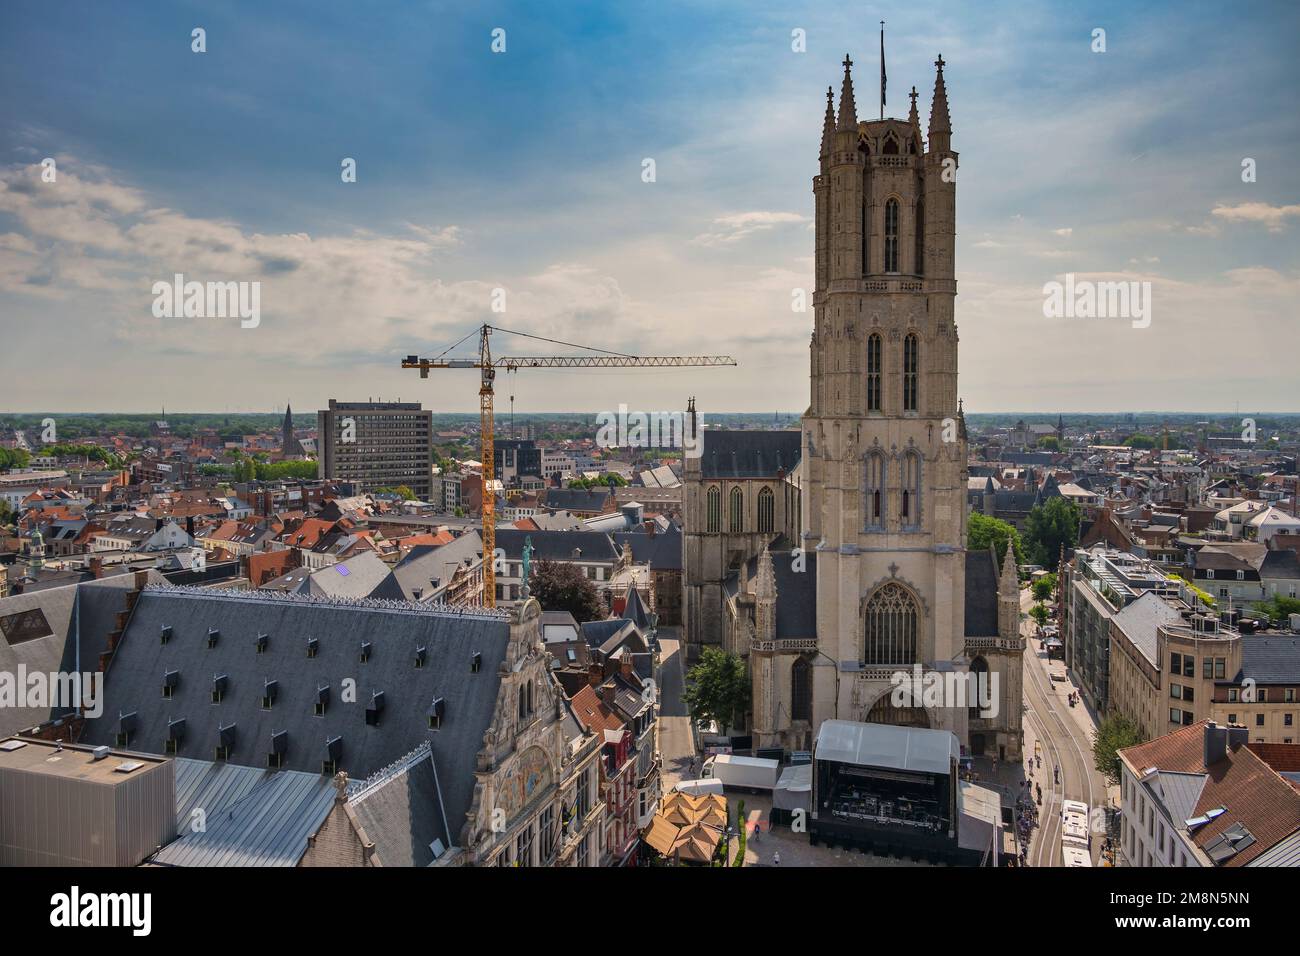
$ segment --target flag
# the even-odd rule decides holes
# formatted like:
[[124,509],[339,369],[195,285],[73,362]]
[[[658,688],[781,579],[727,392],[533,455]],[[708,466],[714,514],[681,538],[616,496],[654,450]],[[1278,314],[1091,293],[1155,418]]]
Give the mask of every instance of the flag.
[[881,26],[880,43],[881,73],[880,80],[880,107],[882,120],[886,101],[887,74],[886,72],[884,46],[884,24],[882,20]]

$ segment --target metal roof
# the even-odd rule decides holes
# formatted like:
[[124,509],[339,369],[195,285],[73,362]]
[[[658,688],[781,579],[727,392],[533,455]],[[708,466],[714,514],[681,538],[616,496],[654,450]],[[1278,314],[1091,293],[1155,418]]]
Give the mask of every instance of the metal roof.
[[818,733],[814,755],[817,761],[828,761],[922,773],[950,774],[952,762],[960,758],[960,749],[956,736],[948,731],[832,719],[823,722]]

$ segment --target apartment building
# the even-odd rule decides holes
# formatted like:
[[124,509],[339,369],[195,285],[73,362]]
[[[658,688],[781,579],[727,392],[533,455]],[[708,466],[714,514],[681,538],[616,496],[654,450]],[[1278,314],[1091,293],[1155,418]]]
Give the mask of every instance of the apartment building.
[[423,410],[420,403],[386,402],[341,402],[330,398],[329,408],[318,411],[318,476],[355,482],[361,491],[407,486],[421,500],[429,500],[432,493],[433,440],[432,411]]

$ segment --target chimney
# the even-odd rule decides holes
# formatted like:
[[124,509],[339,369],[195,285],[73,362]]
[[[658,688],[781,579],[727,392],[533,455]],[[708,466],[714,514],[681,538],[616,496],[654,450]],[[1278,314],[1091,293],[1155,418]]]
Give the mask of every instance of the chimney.
[[601,698],[605,705],[613,711],[615,704],[616,687],[611,683],[607,684],[602,684],[599,689]]
[[1227,734],[1227,744],[1231,751],[1235,753],[1241,747],[1247,744],[1249,740],[1249,729],[1244,726],[1238,726],[1230,725],[1226,728]]
[[631,680],[633,675],[633,670],[631,656],[625,652],[620,661],[620,672],[625,679]]
[[103,562],[102,557],[96,556],[90,558],[89,567],[92,575],[94,579],[100,579],[103,575]]
[[1229,728],[1221,726],[1210,720],[1206,725],[1204,733],[1203,761],[1206,768],[1210,768],[1226,757],[1229,734]]
[[603,666],[598,662],[592,661],[588,667],[588,684],[594,688],[598,688],[604,679]]

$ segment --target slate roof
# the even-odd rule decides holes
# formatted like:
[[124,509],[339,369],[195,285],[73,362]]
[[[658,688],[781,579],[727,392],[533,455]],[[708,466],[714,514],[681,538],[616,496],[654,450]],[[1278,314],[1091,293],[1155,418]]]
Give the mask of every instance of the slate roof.
[[631,544],[634,564],[648,564],[654,571],[680,571],[683,567],[683,547],[684,537],[679,529],[674,525],[670,524],[668,529],[649,535],[642,530],[617,532],[612,536],[616,544],[620,549],[626,544]]
[[998,589],[999,575],[994,552],[990,550],[967,550],[965,558],[966,571],[965,586],[965,620],[964,633],[966,637],[995,637],[999,635],[998,614]]
[[[287,596],[272,592],[211,590],[157,586],[143,591],[107,674],[104,716],[87,722],[81,741],[92,744],[114,743],[121,713],[136,712],[136,727],[128,747],[146,753],[164,753],[169,719],[187,721],[178,756],[214,757],[219,727],[236,726],[230,764],[265,768],[273,731],[289,733],[283,768],[321,775],[327,738],[343,737],[339,768],[353,777],[371,776],[428,740],[439,769],[448,819],[458,835],[473,794],[475,758],[494,713],[509,635],[506,613],[376,601],[354,601]],[[428,728],[427,710],[434,698],[443,698],[445,710],[439,731]],[[374,691],[385,693],[378,726],[367,725],[366,712]],[[172,669],[180,672],[173,699],[162,698],[163,675]],[[227,675],[226,691],[219,705],[211,702],[215,674]],[[272,710],[261,708],[266,680],[279,682]],[[318,687],[330,688],[325,716],[314,716]],[[356,702],[342,701],[343,678],[356,680]],[[415,667],[415,647],[426,647],[424,667]],[[269,635],[264,654],[255,652],[258,633]],[[371,642],[369,660],[360,663],[360,644]],[[318,639],[316,657],[307,657],[308,638]],[[470,673],[473,653],[483,655],[478,673]],[[215,646],[208,648],[209,627],[220,629]],[[163,625],[173,628],[166,645],[160,638]]]
[[349,802],[366,836],[374,845],[379,863],[386,867],[426,867],[434,861],[432,846],[435,840],[440,841],[444,850],[454,845],[442,816],[438,777],[429,748],[423,746],[412,759],[405,760],[395,769],[368,780],[356,795],[350,797]]
[[371,594],[372,597],[416,601],[416,591],[421,591],[421,599],[427,599],[438,589],[445,587],[451,580],[456,570],[467,562],[475,563],[482,558],[483,541],[477,532],[467,532],[448,544],[437,546],[420,545],[412,548],[405,558],[398,562]]
[[1295,550],[1284,549],[1268,551],[1259,567],[1259,574],[1260,578],[1279,579],[1300,579],[1300,555]]
[[1300,684],[1300,638],[1257,634],[1241,637],[1242,667],[1237,679],[1250,678],[1261,684]]
[[[777,639],[816,637],[816,552],[805,553],[803,571],[795,571],[791,551],[771,551],[770,555],[773,567],[777,593],[775,626]],[[727,594],[734,597],[739,586],[738,575],[732,573],[723,585]],[[749,560],[747,568],[748,579],[753,582],[758,570],[758,555]]]
[[705,429],[702,433],[701,475],[705,478],[775,478],[779,469],[787,474],[797,466],[801,457],[801,432],[796,430],[723,430]]
[[532,560],[571,561],[574,549],[581,549],[581,560],[596,563],[616,561],[620,555],[620,548],[616,547],[610,535],[604,532],[576,531],[529,531],[499,528],[496,533],[496,546],[504,550],[509,560],[520,560],[526,539],[531,537],[533,548]]

